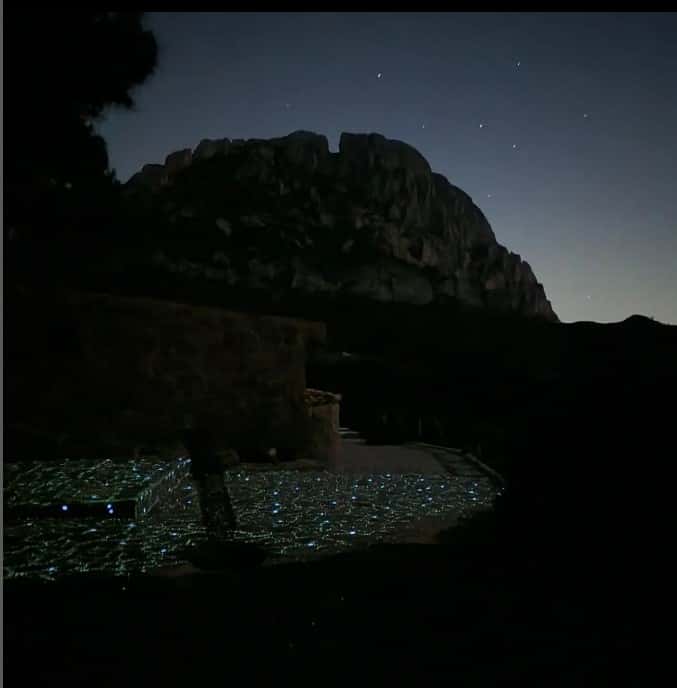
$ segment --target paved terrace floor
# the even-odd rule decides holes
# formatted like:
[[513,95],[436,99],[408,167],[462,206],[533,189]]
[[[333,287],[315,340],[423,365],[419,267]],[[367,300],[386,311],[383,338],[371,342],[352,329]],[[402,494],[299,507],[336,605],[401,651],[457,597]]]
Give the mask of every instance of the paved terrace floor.
[[371,474],[403,474],[410,473],[427,475],[432,474],[451,474],[459,477],[478,478],[486,478],[488,474],[471,459],[459,450],[421,443],[410,443],[398,445],[368,445],[358,433],[346,428],[341,428],[342,443],[339,453],[329,464],[329,471],[340,473]]
[[[251,470],[243,464],[226,473],[226,480],[239,524],[232,537],[237,541],[253,542],[269,551],[268,564],[324,556],[384,542],[434,543],[438,532],[454,526],[459,518],[491,505],[496,487],[474,460],[457,450],[419,443],[402,445],[367,445],[357,433],[344,429],[342,447],[331,466],[316,463],[305,467],[280,464]],[[92,487],[89,472],[83,478],[91,496],[110,500],[108,514],[81,514],[71,518],[23,518],[5,530],[4,578],[35,576],[50,580],[77,572],[117,575],[176,567],[185,560],[183,549],[205,537],[198,503],[190,479],[169,481],[164,495],[147,516],[117,513],[108,486]],[[76,494],[71,500],[51,498],[59,511],[75,512]],[[147,472],[138,461],[130,466],[145,480]],[[126,476],[114,472],[108,477],[116,484]]]

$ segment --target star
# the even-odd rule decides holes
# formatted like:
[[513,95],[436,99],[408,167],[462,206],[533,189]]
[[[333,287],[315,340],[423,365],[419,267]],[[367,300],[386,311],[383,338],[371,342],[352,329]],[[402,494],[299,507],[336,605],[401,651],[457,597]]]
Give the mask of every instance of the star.
[[382,78],[382,73],[380,72],[378,73],[377,74],[377,78],[380,79]]
[[492,194],[488,193],[490,194],[487,194],[487,198],[492,198]]
[[481,129],[485,127],[485,124],[484,123],[480,123],[479,126],[480,130]]
[[512,147],[513,149],[517,149],[517,144],[513,144]]
[[422,124],[421,127],[423,129],[425,129],[425,124]]
[[516,63],[516,67],[519,68],[521,65],[521,61],[518,60]]
[[589,114],[588,116],[588,113],[584,113],[583,116],[584,118],[588,118]]

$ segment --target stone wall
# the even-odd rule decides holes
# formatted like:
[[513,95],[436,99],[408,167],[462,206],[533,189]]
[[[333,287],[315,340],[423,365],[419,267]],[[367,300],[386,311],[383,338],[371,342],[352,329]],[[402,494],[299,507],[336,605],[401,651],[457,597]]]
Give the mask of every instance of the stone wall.
[[130,299],[65,291],[52,294],[18,291],[5,300],[5,379],[7,404],[5,414],[6,458],[47,458],[61,456],[130,456],[136,451],[181,452],[181,433],[186,422],[212,427],[224,447],[244,448],[254,446],[297,448],[304,443],[305,411],[304,401],[306,352],[325,340],[325,325],[294,319],[254,315],[146,299]]
[[340,449],[339,419],[340,401],[340,395],[320,390],[308,389],[305,392],[306,428],[303,434],[305,438],[302,453],[307,458],[330,462],[337,454]]

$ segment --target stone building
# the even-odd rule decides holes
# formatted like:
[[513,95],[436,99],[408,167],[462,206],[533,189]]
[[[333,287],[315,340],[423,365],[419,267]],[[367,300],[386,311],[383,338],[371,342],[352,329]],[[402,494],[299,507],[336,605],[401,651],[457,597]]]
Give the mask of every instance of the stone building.
[[[5,387],[7,404],[5,408],[6,460],[26,458],[129,457],[140,453],[181,454],[181,434],[187,422],[210,427],[224,448],[251,449],[274,447],[294,456],[309,445],[310,426],[305,398],[307,353],[324,342],[326,334],[324,324],[288,318],[256,315],[171,302],[68,291],[48,293],[23,290],[5,300]],[[314,442],[317,455],[321,443]]]

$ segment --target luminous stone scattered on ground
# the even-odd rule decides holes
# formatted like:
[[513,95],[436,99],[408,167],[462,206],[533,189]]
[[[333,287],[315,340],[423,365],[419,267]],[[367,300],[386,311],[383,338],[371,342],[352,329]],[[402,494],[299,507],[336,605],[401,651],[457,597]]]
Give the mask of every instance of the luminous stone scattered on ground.
[[174,461],[145,460],[122,462],[115,462],[111,460],[70,460],[47,462],[36,461],[5,465],[3,497],[5,517],[23,514],[33,519],[61,512],[61,515],[76,518],[109,514],[140,519],[148,515],[156,504],[164,498],[164,493],[177,487],[188,475],[189,459],[178,459]]
[[[496,490],[487,478],[454,477],[448,474],[359,475],[293,471],[251,472],[240,470],[227,473],[226,478],[238,519],[238,528],[233,535],[233,540],[253,542],[266,548],[270,554],[269,563],[309,559],[379,542],[396,542],[403,532],[420,518],[463,516],[491,506]],[[126,519],[108,516],[99,518],[25,518],[5,525],[4,574],[7,579],[25,577],[52,580],[60,576],[86,572],[119,575],[144,573],[157,568],[186,562],[181,552],[188,546],[203,541],[204,533],[200,520],[199,505],[192,483],[186,478],[163,491],[162,497],[146,518]],[[107,498],[116,493],[115,478],[111,475],[109,481],[110,491],[99,496]],[[141,462],[131,462],[126,468],[132,472],[143,472]],[[163,468],[169,472],[174,464],[166,463]]]

